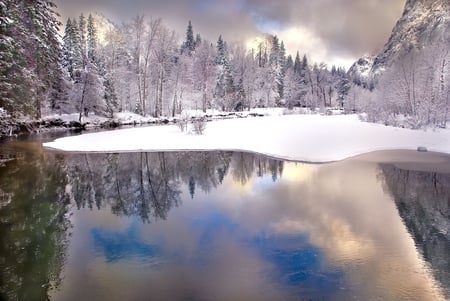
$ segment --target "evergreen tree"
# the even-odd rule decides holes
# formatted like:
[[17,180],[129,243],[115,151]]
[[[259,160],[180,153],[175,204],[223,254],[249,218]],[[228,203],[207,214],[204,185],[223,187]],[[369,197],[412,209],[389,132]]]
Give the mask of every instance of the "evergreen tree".
[[63,67],[66,68],[69,73],[71,78],[73,78],[73,58],[74,54],[73,35],[73,31],[72,22],[70,18],[69,17],[66,23],[65,30],[63,38]]
[[14,117],[23,114],[39,118],[41,114],[41,109],[49,103],[54,103],[55,93],[51,90],[57,87],[62,77],[61,66],[62,52],[58,37],[59,23],[56,18],[55,6],[53,2],[44,0],[32,1],[19,1],[3,0],[0,5],[1,9],[0,22],[2,38],[0,63],[1,67],[1,96],[0,105],[6,108]]
[[80,45],[83,68],[86,66],[86,55],[87,57],[86,48],[86,22],[85,18],[83,14],[79,15],[78,29],[79,43]]
[[194,36],[193,29],[190,19],[189,21],[186,32],[186,39],[182,46],[181,51],[182,54],[185,53],[190,56],[194,50],[195,49],[196,41],[194,40]]
[[71,41],[73,49],[73,67],[74,71],[79,70],[84,68],[84,60],[82,47],[80,33],[78,23],[75,18],[73,19],[72,20],[72,27],[70,32],[71,36]]
[[272,35],[272,40],[271,49],[269,57],[269,61],[271,66],[275,69],[278,67],[279,60],[280,46],[278,37],[275,34],[273,37]]
[[302,62],[302,70],[305,70],[309,68],[308,63],[308,59],[307,61],[306,53],[303,57]]
[[195,40],[195,47],[199,46],[201,44],[202,40],[201,36],[199,35],[201,34],[197,34]]
[[89,14],[87,26],[87,56],[91,63],[96,61],[97,43],[97,35],[96,28],[94,23],[94,19],[91,14]]
[[234,109],[232,102],[235,101],[234,96],[234,86],[231,67],[228,55],[226,44],[220,35],[217,42],[217,50],[216,63],[218,66],[218,71],[216,85],[215,93],[215,97],[218,102],[219,107],[223,110],[229,110]]
[[292,68],[294,67],[294,63],[291,55],[288,55],[286,61],[285,69],[287,70]]
[[279,99],[283,99],[284,95],[284,79],[286,71],[286,52],[283,41],[281,41],[280,47],[278,55],[278,66],[276,71],[277,90],[279,97]]
[[218,65],[223,64],[224,59],[225,61],[226,51],[226,46],[223,40],[221,34],[218,39],[216,49],[217,47],[216,64]]
[[297,51],[294,63],[294,71],[296,74],[300,74],[303,66],[301,61],[300,60],[300,56],[298,51]]
[[19,22],[20,18],[20,11],[18,2],[10,0],[4,0],[0,2],[0,30],[2,42],[0,44],[0,107],[6,109],[8,113],[15,117],[21,113],[28,113],[32,111],[32,107],[24,100],[28,99],[29,83],[27,77],[26,66],[26,62],[24,58],[24,43],[26,36],[26,32],[23,23]]

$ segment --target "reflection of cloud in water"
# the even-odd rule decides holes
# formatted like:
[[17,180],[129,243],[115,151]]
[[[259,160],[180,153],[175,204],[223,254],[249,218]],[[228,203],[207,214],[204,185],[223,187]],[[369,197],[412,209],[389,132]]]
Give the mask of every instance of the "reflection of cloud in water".
[[[163,264],[155,265],[139,265],[139,261],[117,260],[108,263],[104,258],[79,256],[73,264],[88,267],[78,272],[82,277],[76,280],[76,287],[89,282],[88,287],[108,288],[102,299],[148,299],[269,300],[289,298],[293,288],[299,290],[310,284],[313,289],[322,289],[325,296],[339,300],[354,295],[356,299],[366,300],[376,296],[383,300],[438,300],[442,298],[431,275],[426,269],[392,201],[383,190],[377,178],[379,173],[374,163],[354,160],[326,165],[310,165],[298,163],[284,163],[282,176],[274,181],[269,173],[262,178],[255,177],[255,171],[249,176],[250,166],[243,161],[239,163],[240,172],[229,172],[221,184],[206,193],[197,189],[194,200],[184,191],[182,206],[169,210],[167,220],[158,220],[149,224],[134,223],[131,218],[118,218],[102,209],[95,220],[83,218],[86,213],[76,213],[74,219],[78,231],[77,240],[71,241],[79,246],[86,244],[92,228],[106,226],[111,233],[102,231],[93,232],[97,242],[97,248],[109,249],[117,238],[125,244],[118,249],[126,248],[134,256],[162,254],[159,258]],[[276,165],[267,164],[267,170],[275,169]],[[321,281],[327,284],[322,288],[316,284]]]
[[[311,174],[310,181],[296,185],[286,185],[283,181],[278,185],[261,192],[261,197],[268,200],[278,200],[278,204],[261,208],[250,204],[257,227],[261,227],[263,220],[270,223],[271,230],[279,234],[296,234],[303,233],[309,235],[311,243],[322,249],[329,260],[329,265],[340,267],[356,264],[356,268],[351,268],[347,275],[351,285],[369,296],[378,295],[387,300],[439,300],[440,296],[431,275],[424,268],[424,263],[418,254],[413,241],[409,235],[398,214],[394,203],[385,195],[376,179],[378,172],[374,165],[360,163],[350,164],[343,162],[334,164],[316,166],[317,172]],[[289,170],[288,163],[284,170]],[[394,254],[401,254],[400,258]]]

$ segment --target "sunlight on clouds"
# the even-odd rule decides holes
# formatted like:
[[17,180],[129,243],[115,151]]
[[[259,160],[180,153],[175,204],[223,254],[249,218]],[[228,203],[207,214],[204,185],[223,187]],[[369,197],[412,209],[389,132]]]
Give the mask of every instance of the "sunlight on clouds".
[[293,27],[287,28],[278,32],[278,37],[283,40],[288,54],[291,54],[294,58],[297,49],[301,55],[306,54],[310,62],[319,62],[326,61],[327,57],[327,53],[325,45],[321,39],[317,36],[312,31],[305,27],[297,26],[299,27]]
[[246,42],[246,47],[248,51],[251,51],[252,49],[256,52],[258,48],[260,43],[264,43],[265,42],[265,38],[261,37],[255,37],[248,39]]

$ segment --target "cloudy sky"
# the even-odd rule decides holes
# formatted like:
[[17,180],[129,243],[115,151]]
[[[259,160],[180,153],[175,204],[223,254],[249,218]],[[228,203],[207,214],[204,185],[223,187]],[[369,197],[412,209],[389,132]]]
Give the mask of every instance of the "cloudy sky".
[[397,19],[401,16],[405,0],[150,0],[55,0],[59,11],[64,19],[77,15],[81,12],[87,13],[91,11],[99,12],[116,22],[129,21],[137,14],[143,14],[154,17],[161,17],[168,26],[176,31],[183,39],[188,20],[192,20],[195,34],[199,33],[203,37],[215,42],[220,33],[228,41],[242,41],[247,43],[266,32],[278,35],[285,43],[288,53],[293,54],[298,50],[301,54],[305,53],[313,61],[323,61],[330,65],[335,64],[347,66],[364,54],[377,53],[387,40]]

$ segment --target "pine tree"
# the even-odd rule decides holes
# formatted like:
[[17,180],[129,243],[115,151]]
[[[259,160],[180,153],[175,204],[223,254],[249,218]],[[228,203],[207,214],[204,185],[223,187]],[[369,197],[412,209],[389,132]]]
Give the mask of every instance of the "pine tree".
[[225,61],[226,51],[226,46],[223,40],[221,34],[218,39],[216,49],[217,47],[216,64],[218,65],[223,64],[224,59]]
[[286,71],[286,52],[283,41],[281,41],[280,47],[278,55],[278,64],[276,72],[277,90],[279,99],[283,99],[284,95],[284,79]]
[[62,52],[58,37],[59,23],[56,18],[55,6],[53,2],[44,0],[32,1],[17,1],[3,0],[1,4],[1,13],[0,18],[2,33],[1,54],[1,96],[0,105],[5,107],[12,115],[17,116],[23,114],[37,118],[41,117],[41,108],[50,103],[53,108],[55,102],[53,90],[57,88],[62,77],[61,66]]
[[300,60],[300,56],[298,51],[297,51],[294,63],[294,71],[296,74],[300,74],[302,69],[302,65],[303,66]]
[[65,30],[63,38],[63,67],[67,69],[71,77],[73,77],[73,47],[71,31],[73,30],[72,27],[72,22],[70,18],[66,21],[66,23]]
[[27,63],[25,59],[24,47],[27,35],[27,32],[21,20],[21,10],[19,6],[19,2],[11,0],[4,0],[0,2],[0,32],[2,36],[2,43],[0,43],[0,107],[6,109],[9,114],[15,117],[21,114],[31,114],[33,111],[33,106],[27,101],[32,98],[30,90],[32,82],[31,80],[33,75],[27,71]]
[[269,57],[269,62],[271,66],[275,69],[278,67],[279,62],[279,58],[280,46],[278,37],[275,34],[273,37],[272,35],[272,40],[271,49]]
[[86,49],[87,49],[86,44],[86,22],[85,18],[83,14],[82,13],[79,17],[78,28],[79,41],[81,52],[81,56],[82,60],[83,68],[85,67],[87,62],[86,61],[87,54]]
[[287,70],[294,67],[294,63],[291,55],[288,55],[286,60],[286,64],[285,66],[286,70]]
[[223,40],[221,35],[220,35],[217,42],[217,50],[216,63],[218,66],[218,72],[217,76],[215,93],[215,97],[218,102],[218,104],[223,111],[227,110],[234,109],[232,103],[234,96],[234,86],[231,67],[228,55],[226,44]]
[[186,32],[186,39],[182,46],[181,51],[182,55],[184,53],[190,56],[194,50],[195,48],[196,40],[195,42],[194,37],[193,29],[190,19],[189,21]]
[[87,26],[87,56],[90,61],[90,62],[94,63],[96,61],[97,43],[97,35],[96,28],[94,23],[94,19],[91,14],[89,14]]
[[77,23],[76,19],[72,19],[72,27],[70,33],[71,37],[71,41],[73,49],[73,67],[74,71],[79,70],[84,68],[84,60],[83,51],[78,23]]
[[309,68],[308,64],[308,60],[307,59],[306,54],[305,54],[302,59],[302,70],[305,70]]
[[199,46],[201,44],[202,40],[201,36],[199,35],[201,34],[197,34],[195,40],[195,47]]

